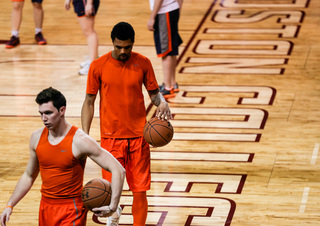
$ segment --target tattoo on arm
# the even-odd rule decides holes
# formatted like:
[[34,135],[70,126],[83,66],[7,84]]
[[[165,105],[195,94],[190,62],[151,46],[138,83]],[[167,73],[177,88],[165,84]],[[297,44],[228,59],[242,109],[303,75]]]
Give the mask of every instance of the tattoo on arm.
[[[154,105],[158,107],[159,106],[161,102],[166,102],[165,98],[163,96],[160,92],[156,92],[152,91],[149,93],[151,100],[151,101]],[[158,91],[157,89],[156,91]]]
[[152,103],[156,106],[160,106],[159,105],[161,101],[159,97],[159,95],[153,95],[151,98]]

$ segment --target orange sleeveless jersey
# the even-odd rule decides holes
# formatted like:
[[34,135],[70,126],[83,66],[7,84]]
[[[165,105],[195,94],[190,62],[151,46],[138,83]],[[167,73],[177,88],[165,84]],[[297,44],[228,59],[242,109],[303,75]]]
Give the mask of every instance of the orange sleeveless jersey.
[[42,184],[41,191],[43,196],[50,198],[69,198],[76,197],[80,196],[83,184],[84,167],[85,167],[86,160],[80,161],[73,156],[72,149],[72,144],[74,135],[78,128],[73,125],[63,140],[59,144],[55,145],[51,145],[48,140],[48,129],[44,128],[39,141],[38,145],[36,149],[36,153],[39,161],[41,178],[42,178]]
[[100,89],[100,123],[101,137],[108,138],[130,138],[143,136],[143,128],[146,122],[146,112],[142,87],[143,84],[147,90],[154,90],[159,87],[157,83],[152,65],[148,58],[136,52],[131,52],[131,56],[128,61],[124,62],[114,59],[109,52],[92,62],[88,74],[86,94],[97,94]]

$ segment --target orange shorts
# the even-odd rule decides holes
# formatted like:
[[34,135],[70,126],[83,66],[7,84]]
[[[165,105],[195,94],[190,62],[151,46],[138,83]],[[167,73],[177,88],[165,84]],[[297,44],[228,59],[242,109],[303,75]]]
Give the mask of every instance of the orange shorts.
[[39,217],[39,226],[58,226],[56,225],[63,226],[86,226],[87,214],[88,210],[83,206],[83,203],[80,197],[64,199],[55,199],[49,198],[42,196],[40,204]]
[[[142,136],[137,138],[120,139],[110,138],[101,138],[101,146],[112,154],[122,165],[126,170],[126,179],[129,187],[132,192],[141,192],[146,191],[150,189],[151,178],[150,167],[150,148],[148,144]],[[102,177],[107,180],[111,182],[111,174],[103,169],[102,170]]]

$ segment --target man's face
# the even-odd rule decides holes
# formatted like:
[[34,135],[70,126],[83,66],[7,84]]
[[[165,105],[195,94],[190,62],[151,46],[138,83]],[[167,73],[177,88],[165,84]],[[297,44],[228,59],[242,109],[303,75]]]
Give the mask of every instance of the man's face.
[[59,111],[54,107],[52,101],[50,101],[50,102],[39,105],[39,112],[42,120],[47,129],[52,130],[58,125],[65,111],[65,107],[61,107]]
[[133,41],[132,43],[131,39],[125,40],[123,41],[116,38],[115,39],[113,43],[114,49],[112,55],[116,60],[122,61],[126,61],[130,58],[132,49],[133,47]]

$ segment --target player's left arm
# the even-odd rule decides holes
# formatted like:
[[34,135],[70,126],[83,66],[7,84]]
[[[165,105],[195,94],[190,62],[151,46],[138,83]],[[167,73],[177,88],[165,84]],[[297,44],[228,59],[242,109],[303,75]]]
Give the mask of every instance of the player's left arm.
[[73,143],[73,153],[76,158],[81,158],[87,156],[95,162],[101,167],[106,170],[112,173],[112,181],[111,186],[112,192],[110,205],[98,208],[94,208],[93,210],[98,217],[106,217],[110,215],[115,211],[116,211],[119,203],[121,194],[122,192],[125,175],[125,170],[119,162],[107,151],[99,146],[99,144],[91,137],[82,131],[83,130],[78,129],[75,135]]
[[173,118],[171,114],[171,111],[167,102],[163,96],[160,92],[158,88],[154,90],[148,90],[148,93],[150,97],[151,101],[154,105],[158,107],[156,111],[156,116],[159,118],[169,120]]

